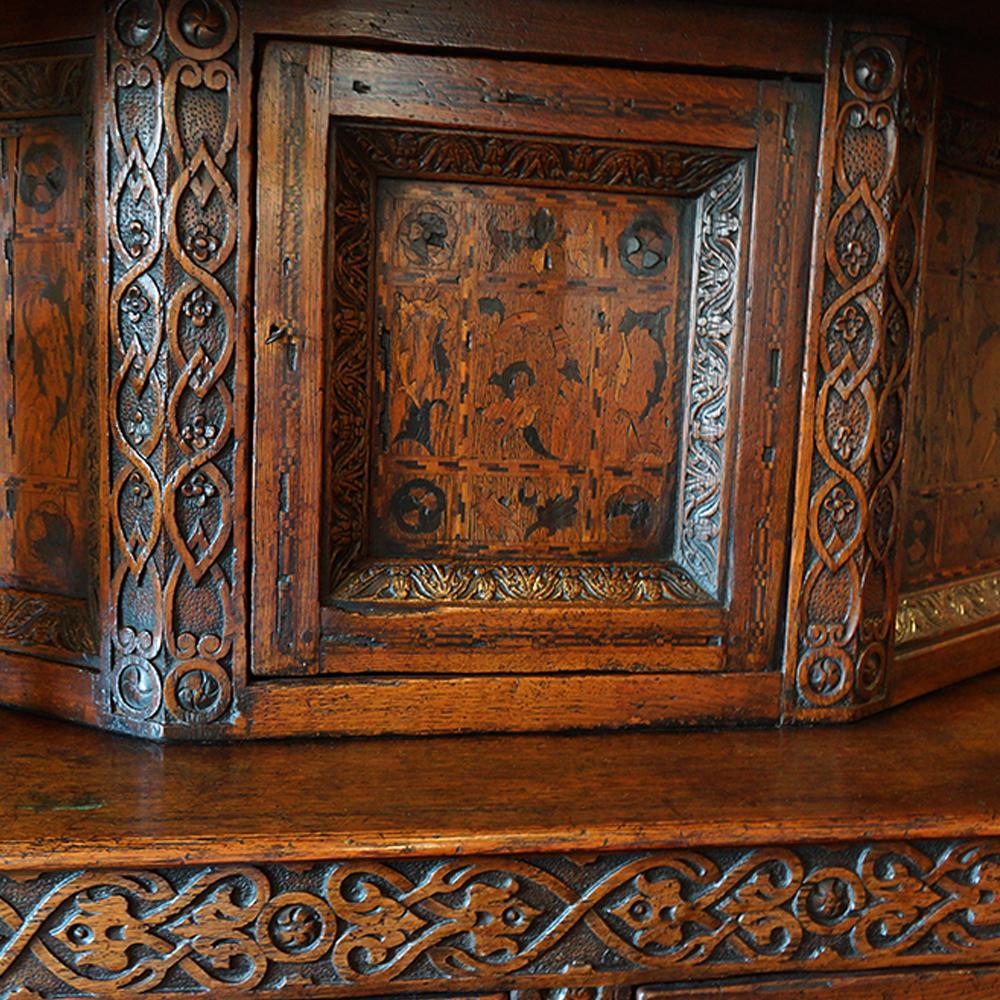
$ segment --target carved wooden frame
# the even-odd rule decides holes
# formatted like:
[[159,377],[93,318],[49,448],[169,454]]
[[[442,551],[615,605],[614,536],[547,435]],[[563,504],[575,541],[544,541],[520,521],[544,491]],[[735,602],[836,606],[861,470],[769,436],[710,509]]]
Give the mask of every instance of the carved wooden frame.
[[1000,957],[1000,843],[996,840],[911,841],[747,846],[613,853],[323,860],[307,863],[247,863],[154,868],[8,873],[0,876],[0,991],[8,994],[112,997],[150,992],[166,1000],[211,992],[213,996],[336,996],[493,989],[583,991],[586,997],[629,985],[779,971],[830,971],[994,962]]
[[[733,407],[731,388],[745,234],[748,227],[746,158],[732,152],[692,151],[683,147],[646,147],[569,141],[547,136],[522,137],[436,130],[417,131],[333,124],[335,167],[332,204],[334,254],[330,265],[332,310],[326,381],[326,427],[333,448],[325,483],[325,565],[329,600],[432,604],[443,602],[579,602],[605,604],[710,604],[719,599],[724,511],[729,495],[727,419]],[[374,339],[371,284],[375,249],[374,198],[379,177],[398,177],[468,181],[501,179],[506,183],[584,185],[587,189],[696,197],[700,208],[692,285],[691,336],[686,378],[693,403],[686,413],[677,520],[680,563],[574,563],[365,559],[368,495],[369,439],[357,429],[368,426],[372,402],[369,392]]]

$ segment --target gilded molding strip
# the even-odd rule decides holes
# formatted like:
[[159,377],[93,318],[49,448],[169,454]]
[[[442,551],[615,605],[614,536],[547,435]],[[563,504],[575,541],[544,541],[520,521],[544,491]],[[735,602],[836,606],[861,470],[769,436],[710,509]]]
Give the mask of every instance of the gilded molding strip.
[[907,39],[842,32],[835,46],[827,88],[823,154],[828,182],[820,197],[822,238],[806,356],[807,372],[797,487],[785,674],[786,710],[797,719],[847,712],[883,698],[898,597],[896,558],[900,500],[900,472],[915,318],[918,309],[933,103],[933,66],[925,50]]
[[954,630],[970,627],[993,618],[1000,618],[1000,574],[995,572],[976,579],[966,579],[918,592],[904,595],[901,599],[895,622],[895,639],[898,644],[925,641]]
[[149,993],[166,998],[202,993],[343,995],[519,985],[532,988],[586,986],[713,974],[996,961],[1000,952],[1000,842],[993,840],[716,849],[610,854],[227,865],[132,871],[88,870],[0,875],[0,998],[22,989],[50,996],[96,996]]
[[385,563],[380,562],[363,568],[343,580],[332,595],[337,601],[363,601],[370,600],[425,603],[429,601],[516,602],[679,603],[702,605],[715,603],[682,569],[670,565],[650,564],[535,564],[505,565],[478,562],[425,564],[413,562]]
[[110,286],[109,304],[112,564],[111,586],[113,671],[108,688],[111,713],[131,721],[201,726],[222,718],[232,707],[235,562],[231,541],[233,526],[237,205],[236,201],[237,17],[230,0],[208,0],[195,6],[179,0],[125,0],[111,5],[108,16],[107,185]]

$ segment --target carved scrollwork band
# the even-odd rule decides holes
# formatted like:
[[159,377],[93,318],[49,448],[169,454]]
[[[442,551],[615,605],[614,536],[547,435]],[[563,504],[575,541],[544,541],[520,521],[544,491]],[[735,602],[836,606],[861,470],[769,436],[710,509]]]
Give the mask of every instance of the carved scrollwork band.
[[946,102],[942,108],[937,133],[937,156],[941,162],[994,177],[1000,176],[1000,118],[954,102]]
[[897,643],[926,641],[949,632],[985,623],[991,619],[1000,619],[1000,574],[993,573],[974,579],[964,579],[917,592],[903,595],[900,601],[895,624],[895,638]]
[[421,602],[450,600],[480,602],[521,601],[623,603],[711,603],[711,598],[680,568],[667,565],[581,564],[544,564],[505,566],[496,564],[399,562],[394,564],[376,563],[344,579],[333,595],[339,601],[380,600],[398,602],[417,601]]
[[792,577],[787,675],[790,711],[798,715],[846,709],[882,698],[897,604],[895,556],[899,502],[901,447],[922,253],[922,234],[929,156],[926,139],[933,109],[932,65],[923,49],[902,39],[843,34],[834,107],[828,107],[824,155],[831,165],[829,190],[823,193],[822,263],[809,346],[811,368],[801,447],[797,524],[803,553]]
[[129,718],[192,725],[214,721],[231,703],[230,661],[233,636],[233,399],[236,304],[236,14],[228,0],[195,3],[124,0],[111,6],[108,22],[107,119],[108,232],[110,245],[111,453],[112,532],[113,682],[110,686],[110,709]]
[[90,57],[84,53],[70,53],[55,56],[0,60],[0,117],[31,117],[52,114],[82,113],[90,96],[89,78],[90,70]]
[[0,876],[0,996],[18,987],[54,995],[106,996],[154,991],[165,998],[227,988],[266,994],[287,990],[349,988],[380,993],[522,982],[531,988],[593,986],[702,968],[724,974],[783,968],[865,968],[888,962],[910,964],[996,960],[1000,951],[1000,843],[985,841],[744,848],[575,856],[498,857],[185,867],[153,871],[80,871]]

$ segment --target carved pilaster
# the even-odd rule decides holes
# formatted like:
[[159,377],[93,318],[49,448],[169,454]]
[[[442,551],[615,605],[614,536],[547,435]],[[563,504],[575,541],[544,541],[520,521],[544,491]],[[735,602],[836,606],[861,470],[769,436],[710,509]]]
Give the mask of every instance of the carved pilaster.
[[237,14],[229,0],[126,0],[111,5],[106,25],[105,190],[109,299],[108,303],[111,563],[109,622],[112,649],[106,708],[121,723],[155,731],[162,726],[201,727],[228,719],[234,710],[233,672],[238,570],[233,540],[233,514],[237,483],[234,424],[235,348],[237,333]]
[[910,40],[841,30],[834,39],[827,82],[817,242],[807,348],[785,668],[786,713],[793,718],[847,715],[884,697],[898,595],[897,539],[902,435],[922,263],[923,230],[934,105],[934,66],[925,49]]

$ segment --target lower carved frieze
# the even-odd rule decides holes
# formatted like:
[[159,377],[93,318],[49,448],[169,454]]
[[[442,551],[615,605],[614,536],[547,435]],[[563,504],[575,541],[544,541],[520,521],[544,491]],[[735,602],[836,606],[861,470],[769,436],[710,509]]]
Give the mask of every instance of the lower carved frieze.
[[435,991],[517,989],[520,996],[609,995],[613,984],[781,969],[822,969],[994,961],[1000,956],[1000,840],[713,849],[605,854],[195,866],[139,871],[111,870],[10,873],[0,876],[0,998],[31,994],[52,997],[150,992],[157,995],[236,992],[383,995]]

